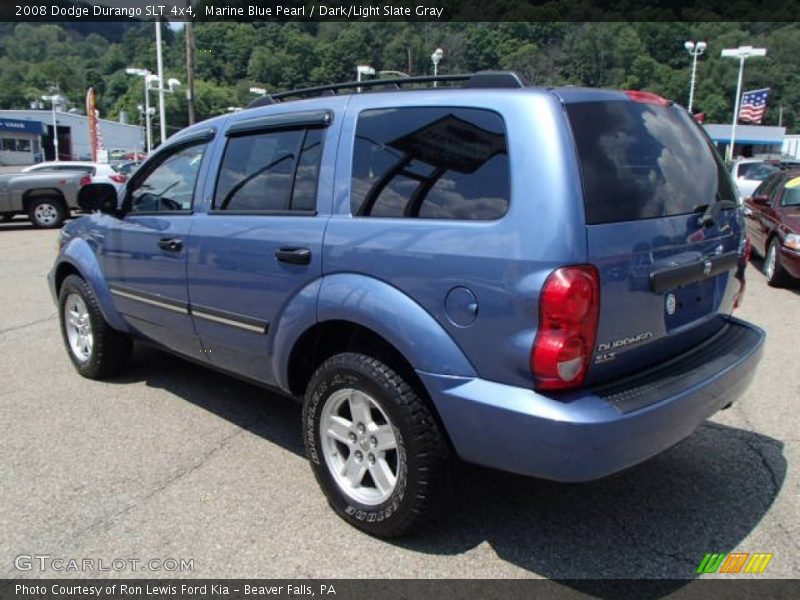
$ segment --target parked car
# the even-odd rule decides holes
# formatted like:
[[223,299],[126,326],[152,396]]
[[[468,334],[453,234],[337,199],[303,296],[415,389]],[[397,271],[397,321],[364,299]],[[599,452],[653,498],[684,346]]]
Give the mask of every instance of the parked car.
[[86,173],[79,171],[58,172],[48,171],[22,173],[0,174],[0,220],[8,221],[18,214],[26,214],[35,228],[57,228],[70,216],[70,210],[78,208],[77,195],[81,187],[91,183],[91,177]]
[[[663,451],[691,434],[704,420],[742,396],[760,359],[764,332],[730,314],[742,299],[747,248],[733,184],[705,133],[682,108],[649,93],[570,88],[528,88],[512,72],[443,78],[440,88],[365,93],[387,83],[371,81],[289,92],[257,100],[255,107],[197,124],[170,138],[132,175],[119,196],[111,186],[89,185],[80,196],[84,208],[100,211],[66,226],[49,282],[59,312],[65,348],[78,373],[89,378],[110,377],[126,368],[133,339],[145,339],[182,356],[282,392],[303,402],[302,432],[311,468],[337,515],[375,536],[395,536],[413,529],[441,503],[453,457],[507,471],[561,481],[586,481],[615,473]],[[431,79],[406,78],[389,85],[421,84]]]
[[752,196],[756,188],[768,177],[774,173],[789,168],[795,168],[800,167],[800,162],[788,160],[759,159],[755,158],[753,159],[741,159],[735,162],[731,169],[731,174],[736,184],[739,194],[740,200]]
[[80,171],[89,175],[92,179],[92,183],[110,183],[116,186],[123,184],[128,179],[126,175],[118,172],[111,164],[82,161],[50,161],[37,164],[25,168],[20,172],[27,173],[31,173],[43,171]]
[[117,168],[117,172],[128,177],[132,175],[135,171],[142,163],[142,161],[127,161],[120,164]]
[[779,286],[788,284],[793,279],[800,278],[800,169],[775,172],[757,187],[753,195],[745,200],[746,229],[754,251],[764,257],[763,270],[770,285]]

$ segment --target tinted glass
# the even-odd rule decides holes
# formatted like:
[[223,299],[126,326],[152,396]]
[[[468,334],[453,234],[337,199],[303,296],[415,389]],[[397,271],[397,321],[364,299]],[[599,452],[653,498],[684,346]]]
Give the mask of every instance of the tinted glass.
[[792,178],[786,183],[781,200],[781,206],[800,206],[800,177]]
[[136,187],[131,193],[131,201],[130,212],[190,211],[198,174],[206,146],[202,144],[188,147],[170,155],[147,175],[144,180],[136,183]]
[[607,223],[669,216],[689,213],[718,199],[735,200],[736,195],[721,161],[713,150],[707,137],[684,110],[676,106],[667,107],[621,100],[621,101],[568,104],[567,110],[576,143],[581,170],[587,223]]
[[756,189],[753,193],[754,196],[758,195],[763,196],[767,196],[771,197],[773,193],[777,188],[777,184],[783,179],[782,175],[773,175],[761,183]]
[[434,108],[406,108],[364,111],[359,117],[356,134],[351,185],[351,212],[358,216],[477,220],[497,219],[507,212],[510,194],[509,171],[504,123],[500,115],[486,110],[438,107]]
[[316,206],[316,197],[324,131],[320,129],[312,129],[307,132],[297,167],[290,209],[295,210],[314,210]]
[[294,167],[304,131],[278,131],[253,135],[231,138],[228,143],[218,181],[214,204],[214,208],[220,210],[253,211],[263,211],[286,210],[288,206]]

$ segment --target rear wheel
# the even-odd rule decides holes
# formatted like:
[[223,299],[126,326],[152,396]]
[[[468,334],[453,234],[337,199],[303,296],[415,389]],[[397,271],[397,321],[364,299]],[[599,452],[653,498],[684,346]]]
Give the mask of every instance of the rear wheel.
[[767,250],[763,265],[763,271],[769,285],[776,287],[785,286],[788,282],[789,276],[781,264],[780,259],[780,254],[779,250],[780,244],[778,238],[773,238]]
[[76,275],[70,275],[63,282],[59,295],[60,319],[62,335],[68,354],[77,371],[83,376],[92,379],[99,379],[119,373],[128,365],[132,349],[132,343],[129,337],[111,328],[103,317],[91,288],[82,278]]
[[355,527],[377,537],[393,537],[408,532],[433,513],[440,504],[450,470],[450,452],[435,420],[420,396],[408,382],[381,361],[361,354],[343,353],[330,358],[314,374],[307,390],[303,414],[306,451],[317,480],[337,514]]
[[56,228],[62,225],[67,216],[67,211],[63,203],[60,199],[52,197],[43,197],[32,200],[28,208],[28,217],[35,228]]

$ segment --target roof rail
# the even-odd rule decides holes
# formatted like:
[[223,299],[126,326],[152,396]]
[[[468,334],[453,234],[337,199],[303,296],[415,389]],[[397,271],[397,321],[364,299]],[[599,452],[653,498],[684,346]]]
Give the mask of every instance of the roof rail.
[[249,104],[247,108],[252,108],[295,99],[302,99],[326,95],[335,95],[344,90],[355,90],[359,92],[363,89],[371,90],[377,88],[391,87],[396,90],[401,90],[405,86],[416,84],[465,82],[461,87],[474,89],[481,88],[485,89],[494,88],[521,88],[525,86],[521,78],[516,73],[508,71],[483,71],[472,74],[463,74],[407,77],[394,79],[382,79],[346,82],[305,88],[268,95],[261,96]]

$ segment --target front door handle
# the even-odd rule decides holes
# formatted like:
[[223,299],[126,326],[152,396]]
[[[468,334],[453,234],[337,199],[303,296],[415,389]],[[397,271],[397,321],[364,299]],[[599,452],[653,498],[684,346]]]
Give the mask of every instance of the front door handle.
[[179,252],[183,249],[183,244],[182,240],[175,238],[164,238],[159,241],[158,245],[162,250],[174,252]]
[[291,264],[304,265],[310,264],[311,258],[311,252],[309,248],[295,247],[284,247],[275,251],[275,255],[277,260]]

